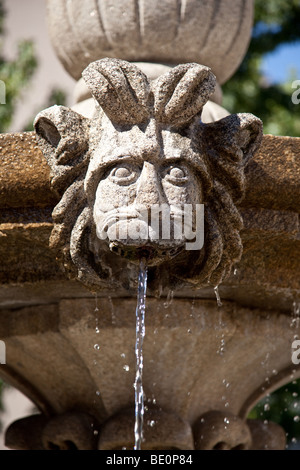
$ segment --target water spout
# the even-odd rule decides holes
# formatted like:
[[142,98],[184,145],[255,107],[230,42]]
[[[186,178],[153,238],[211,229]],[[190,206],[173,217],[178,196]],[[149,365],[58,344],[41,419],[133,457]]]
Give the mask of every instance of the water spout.
[[135,347],[136,361],[136,374],[134,386],[135,390],[135,425],[134,429],[135,441],[134,450],[141,450],[141,447],[143,436],[144,400],[144,395],[142,378],[143,372],[143,342],[145,335],[145,307],[147,284],[147,269],[145,260],[141,258],[138,282],[137,307],[136,310],[136,343]]

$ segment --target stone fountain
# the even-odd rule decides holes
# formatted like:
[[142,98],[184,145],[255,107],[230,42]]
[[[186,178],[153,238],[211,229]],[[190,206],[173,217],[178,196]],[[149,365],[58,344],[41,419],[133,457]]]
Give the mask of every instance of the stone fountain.
[[[143,381],[145,408],[142,449],[285,449],[285,431],[276,424],[247,419],[250,410],[262,397],[300,376],[300,367],[292,362],[292,345],[300,331],[296,314],[299,301],[299,167],[300,139],[263,135],[261,120],[246,113],[231,115],[221,106],[221,86],[235,71],[247,50],[252,24],[252,1],[186,2],[85,1],[48,0],[49,31],[56,51],[66,69],[76,80],[77,103],[71,108],[56,106],[40,112],[35,120],[35,133],[1,135],[0,205],[2,210],[0,256],[1,260],[0,339],[6,342],[6,364],[0,366],[0,376],[23,392],[37,407],[40,412],[11,424],[6,433],[6,445],[13,449],[133,449],[134,439],[135,314],[139,263],[142,258],[148,266]],[[160,234],[168,225],[167,237]]]

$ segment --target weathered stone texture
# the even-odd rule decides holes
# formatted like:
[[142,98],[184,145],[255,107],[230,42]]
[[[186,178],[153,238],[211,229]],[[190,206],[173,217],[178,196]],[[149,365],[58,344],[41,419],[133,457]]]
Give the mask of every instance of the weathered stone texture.
[[[206,435],[204,444],[210,449],[222,441],[230,447],[242,445],[249,446],[249,434],[245,420],[250,410],[261,397],[285,383],[300,376],[300,367],[291,363],[291,341],[295,334],[299,334],[299,325],[291,325],[291,318],[274,309],[271,317],[263,310],[243,307],[233,302],[223,302],[222,307],[216,308],[216,300],[190,299],[174,299],[166,305],[166,298],[156,299],[147,298],[143,383],[146,398],[145,429],[151,420],[155,421],[153,428],[147,430],[145,448],[160,444],[163,449],[173,447],[187,449],[193,447],[192,429],[196,438],[197,448],[202,448],[199,424]],[[119,299],[97,298],[98,311],[95,311],[96,299],[64,299],[57,304],[10,310],[0,310],[0,337],[6,342],[9,365],[0,365],[0,375],[20,389],[37,404],[49,422],[47,442],[64,445],[65,439],[84,448],[89,445],[89,438],[85,431],[86,415],[94,416],[100,449],[110,449],[133,442],[133,420],[135,361],[134,347],[136,299],[123,298]],[[215,422],[219,433],[211,435],[208,418],[206,425],[200,420],[213,410],[218,411]],[[73,409],[85,415],[82,421],[67,414]],[[119,420],[126,410],[132,410],[131,420]],[[9,434],[12,447],[14,437],[20,428],[20,423]],[[228,419],[228,429],[221,428],[220,417]],[[285,443],[281,438],[271,445],[278,448]],[[272,434],[265,437],[264,444],[272,443]],[[24,445],[24,439],[18,440],[19,445]],[[75,422],[73,432],[69,422]],[[81,440],[79,429],[84,433]],[[254,439],[255,445],[259,444],[258,439]],[[55,434],[61,437],[55,441]],[[96,332],[96,324],[101,332]]]
[[133,0],[110,0],[84,1],[78,0],[66,3],[65,0],[48,0],[48,23],[51,40],[57,55],[66,69],[75,79],[79,79],[84,68],[92,62],[105,57],[118,58],[134,62],[153,62],[177,64],[187,62],[197,62],[211,67],[221,85],[235,72],[243,58],[249,44],[253,19],[253,0],[244,1],[216,0],[207,2],[200,0],[183,1],[171,0],[156,0],[137,2]]

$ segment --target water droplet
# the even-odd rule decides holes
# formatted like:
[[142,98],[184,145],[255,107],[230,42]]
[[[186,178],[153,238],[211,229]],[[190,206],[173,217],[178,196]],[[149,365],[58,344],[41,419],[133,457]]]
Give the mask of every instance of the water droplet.
[[98,396],[100,396],[100,391],[98,389],[96,392],[97,397]]
[[300,417],[297,415],[296,416],[295,415],[293,419],[295,422],[299,422],[300,421]]
[[227,379],[223,379],[223,381],[222,381],[226,388],[229,388],[230,387],[230,383],[225,380]]
[[95,330],[96,334],[100,333],[100,330],[98,326],[96,326]]
[[100,350],[100,348],[99,344],[94,344],[94,349],[96,350]]
[[217,352],[219,355],[223,355],[225,352],[225,343],[224,334],[222,334],[222,338],[221,340],[219,350],[218,348]]
[[297,392],[293,392],[292,395],[293,397],[297,397],[298,395],[298,393]]
[[234,276],[236,276],[238,271],[237,268],[234,268],[234,273],[233,271]]
[[230,422],[230,421],[226,416],[224,419],[224,423],[227,424],[231,423]]
[[269,411],[270,409],[270,405],[267,403],[265,403],[264,406],[264,411]]
[[123,368],[127,373],[130,369],[129,364],[128,366],[127,364],[123,366]]
[[164,305],[164,308],[168,308],[172,303],[174,294],[174,291],[170,290],[168,292],[167,298],[163,305]]
[[224,406],[227,407],[229,407],[229,402],[226,402]]
[[115,325],[116,323],[116,318],[115,311],[113,303],[112,298],[111,296],[108,296],[108,300],[110,305],[111,311],[111,316],[112,324]]
[[190,334],[192,333],[192,330],[190,328],[186,331]]
[[155,423],[155,421],[153,420],[148,420],[147,423],[148,426],[153,427],[154,427]]
[[120,356],[123,358],[125,358],[126,354],[125,356],[125,353],[121,353]]
[[215,286],[214,289],[215,294],[217,302],[218,307],[221,307],[222,305],[222,304],[219,292],[219,286]]
[[292,316],[291,322],[290,324],[291,328],[299,328],[300,318],[300,302],[298,303],[294,301],[293,303]]
[[94,430],[93,432],[96,437],[99,433],[99,431],[98,430]]

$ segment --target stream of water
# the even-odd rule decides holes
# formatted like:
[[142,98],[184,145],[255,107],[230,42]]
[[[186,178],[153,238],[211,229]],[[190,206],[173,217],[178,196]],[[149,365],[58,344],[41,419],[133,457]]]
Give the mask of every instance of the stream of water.
[[140,262],[140,267],[138,279],[137,308],[136,306],[136,342],[135,346],[136,364],[136,374],[134,386],[135,390],[135,424],[134,431],[135,441],[134,450],[141,450],[141,447],[143,436],[144,406],[144,395],[142,378],[143,372],[143,342],[145,335],[145,308],[147,284],[147,269],[145,261],[142,259]]

